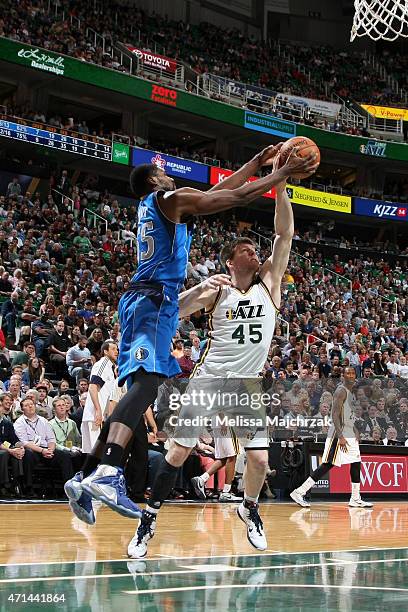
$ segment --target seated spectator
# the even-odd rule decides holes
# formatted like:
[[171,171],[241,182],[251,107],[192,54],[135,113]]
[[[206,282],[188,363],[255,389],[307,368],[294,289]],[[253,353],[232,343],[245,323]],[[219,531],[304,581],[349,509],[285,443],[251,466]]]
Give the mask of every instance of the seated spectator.
[[47,420],[51,419],[53,415],[52,410],[52,398],[48,394],[48,387],[43,381],[37,385],[36,389],[38,396],[36,407],[37,414],[47,419]]
[[79,381],[76,388],[77,392],[72,398],[73,400],[73,405],[76,410],[80,407],[80,397],[83,393],[87,393],[88,392],[89,382],[86,378],[83,378],[79,380]]
[[194,325],[191,320],[190,316],[186,316],[181,319],[178,328],[181,338],[184,340],[189,340],[189,336],[190,332],[194,330]]
[[22,374],[22,381],[27,387],[32,388],[34,387],[44,379],[45,375],[45,368],[42,361],[35,357],[30,359],[27,367]]
[[91,353],[87,347],[88,339],[84,336],[80,336],[77,344],[70,348],[67,352],[66,359],[69,375],[75,378],[78,385],[80,379],[84,377],[90,378],[89,377],[92,365]]
[[96,327],[89,336],[88,341],[88,345],[87,345],[92,357],[93,357],[95,362],[101,358],[101,348],[104,342],[102,330],[100,328]]
[[383,443],[385,446],[389,445],[393,446],[402,445],[404,444],[398,440],[397,437],[398,436],[397,429],[391,425],[387,428],[386,435],[387,436],[383,439]]
[[[19,479],[23,472],[22,461],[25,452],[23,447],[19,445],[19,441],[14,429],[12,422],[4,415],[4,395],[0,397],[0,497],[7,497],[16,495],[20,497],[19,484]],[[9,467],[11,468],[12,476],[12,483],[10,483],[9,476]]]
[[48,341],[49,347],[48,346],[50,364],[53,364],[57,377],[60,378],[67,374],[66,358],[67,352],[71,345],[69,338],[65,330],[65,325],[64,321],[60,320],[54,325],[54,330],[51,334]]
[[70,387],[70,384],[68,380],[64,379],[62,379],[59,384],[58,386],[58,390],[57,395],[60,396],[64,395],[65,394],[69,391]]
[[200,338],[197,336],[195,336],[192,341],[191,354],[191,358],[195,364],[200,359],[201,353]]
[[23,444],[25,451],[24,458],[24,479],[27,497],[36,497],[33,488],[33,472],[39,463],[46,465],[55,466],[60,469],[63,483],[74,475],[71,458],[68,453],[56,449],[56,443],[53,431],[48,421],[43,417],[36,414],[36,407],[34,402],[31,398],[27,398],[22,401],[22,407],[23,415],[17,419],[14,425],[15,431],[18,438]]
[[12,367],[16,365],[28,365],[30,359],[36,356],[35,347],[33,343],[27,341],[23,345],[23,350],[16,353],[12,360],[11,365]]
[[73,455],[79,455],[81,452],[81,438],[76,423],[68,417],[66,404],[62,397],[56,397],[53,401],[54,418],[49,421],[54,433],[56,441],[56,448],[63,451],[71,453]]
[[194,368],[195,364],[191,357],[191,346],[186,344],[184,347],[184,354],[181,358],[177,359],[179,365],[182,371],[177,377],[180,378],[189,378]]
[[36,355],[38,358],[42,357],[44,351],[49,345],[50,338],[54,331],[54,327],[55,321],[53,317],[54,313],[54,306],[48,306],[46,312],[37,320],[32,323],[32,340],[36,350]]
[[368,440],[368,442],[377,445],[384,445],[384,442],[382,438],[382,431],[380,427],[375,427],[372,429],[371,436],[371,440]]
[[5,332],[8,339],[13,343],[15,339],[15,330],[17,323],[17,317],[21,309],[18,303],[19,299],[18,291],[13,291],[10,296],[3,304],[1,309],[2,323],[2,328]]
[[183,358],[184,354],[184,341],[180,339],[174,341],[174,350],[172,351],[172,355],[177,359]]

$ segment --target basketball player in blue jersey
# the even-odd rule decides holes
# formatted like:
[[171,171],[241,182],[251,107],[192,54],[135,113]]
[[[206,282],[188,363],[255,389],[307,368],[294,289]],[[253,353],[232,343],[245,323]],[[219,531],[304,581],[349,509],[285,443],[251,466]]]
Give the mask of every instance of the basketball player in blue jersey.
[[122,515],[134,518],[141,517],[141,510],[127,495],[123,471],[127,455],[125,451],[144,413],[156,398],[158,387],[164,379],[180,372],[178,364],[170,352],[171,342],[178,325],[178,293],[184,282],[192,232],[191,220],[196,215],[208,215],[225,211],[237,206],[245,206],[292,174],[301,173],[312,174],[317,168],[314,155],[304,158],[296,157],[296,150],[281,168],[254,182],[245,185],[246,180],[265,165],[272,165],[281,145],[266,148],[230,177],[206,192],[190,188],[175,189],[175,182],[162,169],[152,164],[143,164],[133,169],[130,179],[132,191],[139,200],[137,241],[138,245],[137,271],[132,280],[130,289],[121,297],[119,311],[122,337],[119,355],[119,384],[127,383],[128,391],[118,404],[113,414],[103,426],[99,437],[82,470],[66,483],[65,488],[72,510],[87,523],[95,522],[91,503],[93,498],[101,501]]

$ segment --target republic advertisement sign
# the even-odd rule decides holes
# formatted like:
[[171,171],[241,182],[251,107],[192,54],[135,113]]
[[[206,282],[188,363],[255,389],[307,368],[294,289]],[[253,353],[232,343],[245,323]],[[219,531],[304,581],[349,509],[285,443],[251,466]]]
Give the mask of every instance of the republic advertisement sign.
[[168,175],[182,178],[203,183],[208,183],[208,166],[204,164],[154,151],[140,148],[134,148],[132,154],[132,165],[134,166],[145,163],[153,163],[165,170]]
[[172,74],[176,73],[177,66],[177,62],[165,56],[158,54],[152,52],[128,45],[125,46],[131,53],[135,55],[144,66],[157,70],[168,72]]
[[387,220],[396,221],[408,221],[408,204],[399,204],[377,200],[362,198],[354,198],[354,213],[358,215],[374,217]]
[[[217,185],[225,179],[233,174],[233,171],[227,169],[223,169],[218,167],[210,167],[210,185]],[[263,193],[263,197],[270,198],[274,199],[276,195],[276,191],[274,187],[272,189],[264,194]],[[252,176],[246,182],[249,183],[256,181],[259,177]]]

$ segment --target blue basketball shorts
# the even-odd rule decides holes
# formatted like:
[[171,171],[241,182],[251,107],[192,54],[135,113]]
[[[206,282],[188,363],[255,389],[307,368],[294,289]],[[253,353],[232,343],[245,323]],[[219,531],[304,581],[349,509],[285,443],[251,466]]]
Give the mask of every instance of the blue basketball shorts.
[[172,377],[182,372],[175,357],[171,355],[171,342],[177,330],[179,316],[178,295],[174,292],[169,292],[162,285],[150,282],[137,282],[121,298],[119,304],[119,316],[121,331],[121,337],[118,362],[119,376],[119,384],[122,385],[131,374],[142,368],[147,372],[160,374],[167,377]]

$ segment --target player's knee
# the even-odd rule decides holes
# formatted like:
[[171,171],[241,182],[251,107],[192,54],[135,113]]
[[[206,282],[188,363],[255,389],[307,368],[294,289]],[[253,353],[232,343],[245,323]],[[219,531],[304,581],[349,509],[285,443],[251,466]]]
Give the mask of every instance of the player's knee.
[[169,449],[166,456],[166,461],[175,467],[180,467],[185,461],[191,452],[192,448],[185,447],[180,445],[173,441],[170,445]]
[[250,464],[252,468],[261,473],[261,472],[266,473],[269,466],[268,457],[268,451],[247,451],[247,458],[248,464]]

